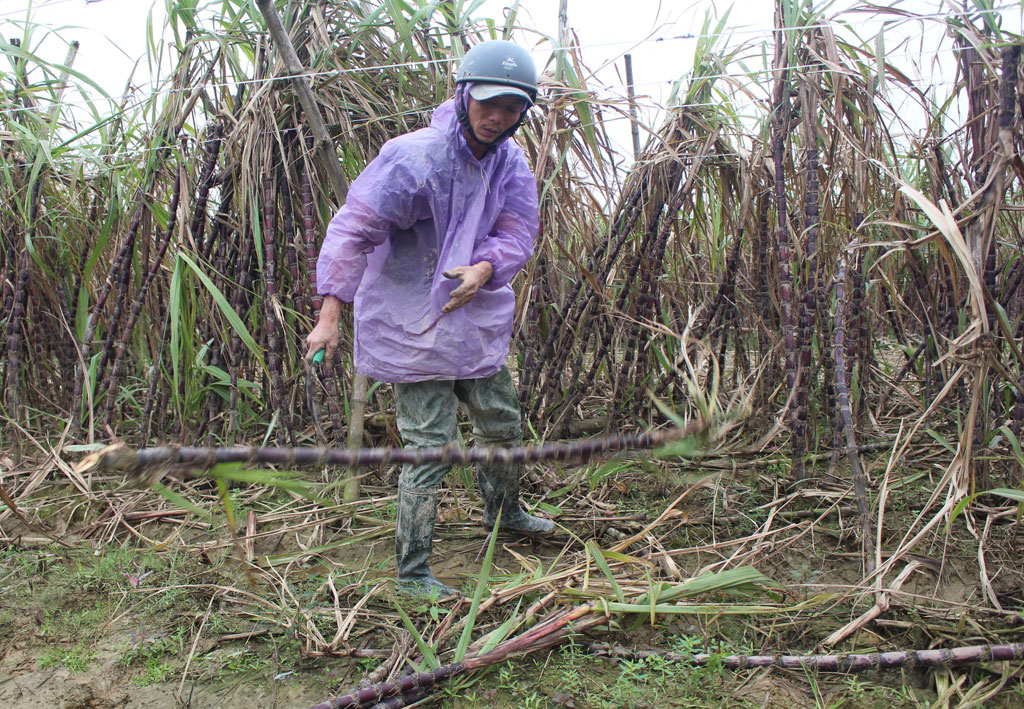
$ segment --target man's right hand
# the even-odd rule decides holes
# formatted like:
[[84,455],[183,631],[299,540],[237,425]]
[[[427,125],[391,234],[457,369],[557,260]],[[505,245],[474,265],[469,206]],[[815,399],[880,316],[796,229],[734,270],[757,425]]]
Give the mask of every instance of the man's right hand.
[[338,298],[328,295],[325,299],[317,322],[315,326],[306,338],[307,349],[305,360],[311,363],[315,354],[321,350],[325,350],[325,359],[331,362],[340,339],[338,326],[341,309],[341,302]]

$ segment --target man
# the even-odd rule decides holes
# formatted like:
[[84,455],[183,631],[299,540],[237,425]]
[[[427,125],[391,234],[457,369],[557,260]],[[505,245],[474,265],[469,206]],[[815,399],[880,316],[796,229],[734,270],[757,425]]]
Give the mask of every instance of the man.
[[[347,203],[330,222],[317,265],[318,290],[325,298],[318,323],[306,339],[309,357],[322,348],[330,358],[337,345],[341,302],[355,302],[355,368],[361,374],[394,385],[397,423],[406,447],[440,446],[457,439],[456,409],[460,402],[472,420],[475,440],[481,445],[510,446],[521,442],[520,409],[506,361],[516,307],[510,282],[531,256],[538,225],[537,189],[520,146],[509,140],[536,99],[536,71],[528,52],[507,41],[488,41],[467,52],[456,77],[456,96],[435,109],[430,127],[390,140],[350,187]],[[399,592],[450,596],[457,592],[434,577],[429,568],[439,485],[450,465],[405,465],[399,477],[396,534]],[[519,466],[479,465],[476,472],[484,504],[484,523],[492,527],[501,509],[501,529],[527,533],[550,532],[554,523],[525,514],[519,504]]]

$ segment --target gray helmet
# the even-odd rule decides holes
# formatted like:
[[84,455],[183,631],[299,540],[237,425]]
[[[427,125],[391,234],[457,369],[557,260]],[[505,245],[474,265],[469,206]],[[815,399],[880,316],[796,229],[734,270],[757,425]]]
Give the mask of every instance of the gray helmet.
[[460,65],[456,78],[456,84],[471,82],[481,82],[504,85],[520,89],[528,95],[531,104],[535,102],[537,93],[537,76],[534,62],[526,50],[511,42],[502,40],[489,40],[475,46],[467,52]]

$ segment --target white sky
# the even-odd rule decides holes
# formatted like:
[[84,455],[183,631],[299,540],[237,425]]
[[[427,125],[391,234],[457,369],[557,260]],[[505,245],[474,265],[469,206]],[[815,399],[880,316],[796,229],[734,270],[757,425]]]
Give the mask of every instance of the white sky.
[[[685,75],[690,68],[697,40],[686,37],[699,34],[706,12],[716,15],[727,10],[731,3],[703,0],[568,0],[568,23],[580,41],[585,65],[597,73],[588,82],[600,97],[625,94],[622,54],[631,53],[642,122],[657,123],[656,107],[668,100],[671,82]],[[143,90],[150,74],[146,61],[147,24],[151,15],[155,27],[164,28],[164,0],[0,0],[0,34],[6,39],[21,37],[27,9],[32,6],[31,19],[38,26],[27,48],[53,62],[63,62],[68,40],[76,39],[82,44],[74,68],[99,83],[110,94],[119,97],[134,74],[133,85]],[[888,58],[926,89],[935,83],[939,97],[947,94],[953,75],[949,39],[943,41],[941,23],[888,23],[884,48]],[[767,0],[734,0],[728,26],[732,37],[723,46],[749,45],[752,67],[761,67],[760,47],[771,39],[773,1]],[[551,36],[557,35],[558,0],[520,0],[519,23]],[[886,4],[940,19],[950,10],[946,0],[891,0]],[[883,26],[878,16],[843,14],[863,39],[871,39]],[[1022,4],[1011,0],[995,0],[1002,10],[1005,28],[1020,32]],[[623,154],[631,153],[628,124],[622,119],[610,127],[613,142]],[[493,17],[500,26],[508,0],[486,0],[475,15]],[[830,15],[854,5],[854,0],[835,0],[826,13]],[[546,59],[546,45],[541,44],[535,54],[540,64]],[[945,50],[936,51],[941,40]],[[771,45],[766,50],[771,59]]]

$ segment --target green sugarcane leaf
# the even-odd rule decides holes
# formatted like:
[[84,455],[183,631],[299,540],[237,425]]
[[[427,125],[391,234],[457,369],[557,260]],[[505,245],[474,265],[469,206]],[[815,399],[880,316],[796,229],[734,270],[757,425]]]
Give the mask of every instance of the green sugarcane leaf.
[[501,642],[508,637],[513,628],[520,619],[518,615],[522,603],[522,599],[520,599],[510,617],[489,635],[487,642],[481,647],[480,655],[486,654],[495,648]]
[[610,550],[606,550],[602,552],[606,558],[615,561],[642,566],[651,566],[653,562],[647,560]]
[[[178,253],[178,258],[190,267],[209,292],[218,308],[230,324],[234,332],[257,360],[261,368],[265,370],[266,366],[259,347],[245,325],[231,306],[227,299],[216,285],[202,269],[184,253]],[[171,322],[177,322],[176,317]]]
[[491,536],[477,583],[469,611],[464,622],[464,626],[454,656],[455,662],[461,662],[465,656],[479,609],[480,602],[487,586],[502,514],[500,508],[491,532]]
[[218,478],[216,482],[220,500],[224,507],[228,526],[233,536],[237,534],[237,529],[234,510],[234,505],[230,497],[227,481],[222,478]]
[[649,587],[650,607],[649,613],[651,626],[655,626],[657,602],[662,586],[660,583],[652,583],[649,567],[645,571],[646,578]]
[[940,434],[932,429],[926,429],[925,432],[952,454],[955,455],[956,451],[955,447],[950,443]]
[[208,511],[196,505],[183,496],[163,484],[159,482],[154,482],[150,487],[155,491],[173,504],[202,518],[207,519],[211,516]]
[[562,514],[561,508],[541,501],[538,501],[535,506],[541,510],[554,517],[556,517]]
[[[660,600],[665,601],[719,591],[733,590],[751,595],[765,587],[779,589],[785,588],[752,567],[739,567],[719,572],[709,572],[682,583],[669,586],[659,593]],[[638,603],[648,604],[648,597],[646,593],[638,599]]]
[[998,429],[1006,438],[1013,451],[1015,459],[1020,466],[1024,467],[1024,454],[1022,450],[1020,442],[1018,438],[1010,427],[1005,424]]
[[184,278],[181,254],[179,254],[171,279],[168,315],[170,326],[170,353],[172,368],[172,380],[174,391],[180,391],[181,361],[181,310],[183,295],[183,282]]
[[625,597],[623,592],[609,566],[600,547],[593,541],[589,541],[586,545],[587,552],[593,557],[595,562],[611,584],[616,600],[620,602],[625,602]]
[[1004,488],[997,488],[985,491],[978,494],[987,494],[999,496],[1014,502],[1020,503],[1024,503],[1024,490]]
[[[753,615],[785,615],[802,610],[808,606],[804,604],[789,607],[773,605],[717,604],[684,605],[668,604],[657,604],[653,609],[655,613],[665,615],[705,615],[712,616]],[[650,603],[636,604],[609,602],[605,606],[610,613],[642,614],[646,615],[653,611]]]
[[970,495],[966,496],[958,502],[951,512],[945,527],[946,535],[950,532],[953,524],[957,518],[961,515],[966,507],[973,502],[977,495]]
[[436,669],[440,667],[440,664],[433,649],[425,642],[416,628],[400,604],[396,602],[395,605],[396,609],[399,614],[404,625],[431,669]]

